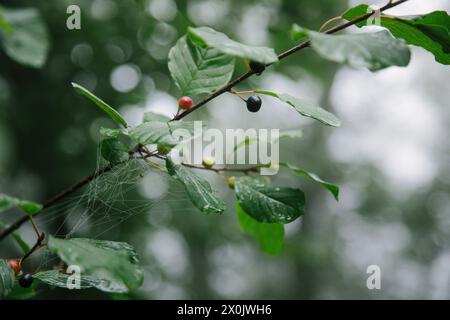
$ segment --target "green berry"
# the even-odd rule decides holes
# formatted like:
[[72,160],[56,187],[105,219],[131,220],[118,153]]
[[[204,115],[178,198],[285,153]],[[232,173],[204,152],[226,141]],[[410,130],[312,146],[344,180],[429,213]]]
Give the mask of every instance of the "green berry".
[[235,185],[236,178],[233,176],[231,176],[227,178],[227,183],[229,187],[229,188],[234,189]]
[[207,168],[210,168],[214,166],[215,164],[215,159],[212,157],[205,157],[202,162],[203,166]]
[[260,110],[262,103],[262,101],[260,97],[256,95],[253,95],[249,97],[246,102],[248,111],[253,112],[257,112]]

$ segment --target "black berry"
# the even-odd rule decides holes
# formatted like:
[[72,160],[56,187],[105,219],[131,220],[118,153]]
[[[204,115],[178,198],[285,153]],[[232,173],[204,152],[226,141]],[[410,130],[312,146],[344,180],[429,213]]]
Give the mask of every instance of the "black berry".
[[253,112],[257,112],[260,110],[262,103],[262,101],[260,97],[255,95],[253,95],[249,97],[246,102],[248,111]]
[[19,279],[19,285],[24,288],[28,288],[32,285],[33,281],[32,275],[30,274],[23,274]]
[[264,64],[257,62],[251,61],[249,64],[252,71],[253,72],[258,75],[260,75],[264,72],[266,67],[265,64]]

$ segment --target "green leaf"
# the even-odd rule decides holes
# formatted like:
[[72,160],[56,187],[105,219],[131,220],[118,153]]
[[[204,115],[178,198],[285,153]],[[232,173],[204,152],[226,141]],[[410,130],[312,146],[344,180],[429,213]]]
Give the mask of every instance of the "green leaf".
[[13,270],[9,265],[7,261],[8,260],[0,259],[0,299],[4,298],[9,295],[13,288],[15,283],[15,275]]
[[3,194],[0,193],[0,212],[7,210],[11,208],[15,207],[23,211],[28,214],[32,215],[37,213],[41,211],[43,207],[42,205],[37,203],[25,200],[23,200],[16,198]]
[[34,282],[31,287],[27,288],[23,288],[19,285],[20,286],[14,286],[14,287],[7,297],[8,300],[28,300],[34,298],[37,294],[38,293],[36,292]]
[[205,48],[214,48],[223,53],[229,55],[248,59],[252,61],[268,64],[278,61],[278,57],[272,48],[264,47],[249,46],[232,40],[227,36],[208,27],[191,28],[191,26],[188,30],[188,36],[197,46]]
[[0,30],[1,28],[4,32],[9,33],[12,31],[12,27],[11,26],[8,22],[4,16],[2,8],[0,6]]
[[[68,289],[68,281],[70,281],[69,277],[72,275],[63,273],[58,270],[50,270],[48,271],[42,271],[34,274],[33,277],[38,280],[51,286]],[[102,285],[100,280],[92,276],[80,275],[80,285],[79,289],[86,289],[94,287],[101,287]]]
[[303,28],[297,24],[294,23],[292,26],[290,31],[291,39],[294,41],[306,40],[306,39],[308,35],[304,28]]
[[321,56],[326,59],[340,63],[347,64],[356,68],[366,68],[372,71],[377,71],[392,66],[408,66],[411,55],[409,48],[403,41],[393,38],[387,30],[377,32],[339,35],[330,35],[312,31],[308,31],[312,48]]
[[240,227],[248,234],[256,238],[256,239],[260,244],[262,249],[266,254],[273,255],[277,255],[282,250],[284,243],[284,225],[279,223],[261,223],[254,219],[245,212],[237,202],[236,205],[236,210]]
[[132,139],[139,143],[143,145],[154,144],[159,144],[168,147],[173,147],[177,145],[179,141],[172,134],[172,132],[168,124],[165,122],[151,121],[153,122],[145,122],[138,126],[134,128],[130,129],[129,134]]
[[162,114],[151,112],[145,112],[144,115],[143,122],[169,122],[170,120],[170,118]]
[[75,89],[76,90],[85,96],[93,102],[101,109],[112,119],[118,123],[125,127],[127,127],[127,123],[117,111],[110,106],[105,102],[96,96],[85,88],[78,84],[74,83],[72,83],[72,85]]
[[103,158],[108,161],[112,164],[116,164],[124,162],[129,159],[129,154],[126,146],[121,143],[117,138],[108,138],[101,141],[100,145],[101,153]]
[[68,265],[76,265],[80,267],[82,276],[90,276],[101,281],[96,287],[101,290],[107,292],[116,292],[125,293],[139,288],[143,281],[143,271],[138,265],[138,258],[136,253],[132,247],[127,243],[79,238],[65,240],[55,238],[50,235],[48,243],[48,249],[57,255]]
[[[406,16],[393,17],[391,16],[381,15],[381,26],[387,28],[394,37],[405,40],[407,44],[418,46],[430,52],[434,55],[437,62],[448,65],[450,64],[450,17],[448,13],[444,11],[437,11],[422,15],[410,17]],[[344,13],[343,18],[348,20],[352,20],[365,15],[369,7],[365,3],[350,9]],[[366,20],[357,24],[358,27],[363,27],[367,25]]]
[[[134,140],[142,145],[157,144],[169,149],[175,146],[184,140],[194,138],[194,130],[195,126],[194,122],[186,121],[167,122],[170,120],[166,116],[150,112],[149,112],[144,115],[144,122],[140,125],[129,130],[129,136]],[[178,129],[184,129],[189,133],[189,137],[182,136],[180,137],[174,135],[174,131]]]
[[444,53],[449,54],[450,52],[450,17],[447,12],[443,11],[436,11],[427,15],[415,17],[414,21],[414,25],[430,38],[441,45]]
[[[17,232],[12,232],[11,235],[16,242],[19,246],[23,252],[25,254],[29,252],[30,251],[30,247],[29,246],[22,238]],[[0,221],[0,227],[5,229],[9,227],[9,225],[4,223]]]
[[10,58],[19,63],[30,67],[39,68],[43,66],[47,58],[49,50],[49,34],[38,10],[33,8],[13,9],[9,9],[3,8],[3,20],[1,19],[4,31],[0,31],[0,44],[3,48],[5,52]]
[[257,93],[268,95],[277,98],[293,107],[297,112],[306,117],[310,117],[323,123],[330,126],[339,127],[341,124],[340,120],[334,115],[314,103],[297,98],[292,96],[288,94],[282,94],[269,91],[261,90],[255,90],[256,94]]
[[192,171],[181,165],[175,164],[171,159],[167,158],[166,163],[166,167],[169,174],[183,184],[189,197],[195,206],[203,212],[207,214],[214,213],[222,213],[225,209],[225,205],[224,201],[218,198],[208,182],[204,179],[196,175]]
[[235,188],[236,194],[239,203],[243,210],[253,218],[259,222],[272,223],[282,223],[284,224],[292,222],[304,213],[305,197],[303,191],[297,189],[285,187],[273,187],[268,185],[259,179],[254,179],[247,177],[236,178]]
[[174,47],[170,50],[168,66],[173,79],[181,91],[183,95],[190,95],[209,94],[226,85],[230,81],[233,74],[235,59],[228,55],[222,53],[218,50],[214,48],[201,48],[194,45],[189,39],[185,37],[180,38]]
[[22,237],[16,232],[12,232],[11,235],[16,242],[19,246],[23,252],[25,254],[29,252],[30,251],[30,247]]
[[120,135],[124,135],[126,136],[128,135],[128,131],[125,129],[120,129],[122,128],[117,129],[113,129],[101,127],[99,131],[101,135],[111,138],[116,138],[120,136]]
[[309,178],[316,182],[320,183],[323,187],[331,193],[338,202],[339,199],[339,187],[336,185],[326,181],[322,180],[320,177],[313,173],[299,168],[292,165],[288,163],[280,163],[280,165],[288,168],[298,175],[304,176]]

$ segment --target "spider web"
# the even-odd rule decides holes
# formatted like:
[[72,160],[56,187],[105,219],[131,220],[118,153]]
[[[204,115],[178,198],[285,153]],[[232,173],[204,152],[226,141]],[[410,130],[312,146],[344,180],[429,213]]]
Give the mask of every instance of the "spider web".
[[[175,190],[168,190],[163,199],[146,199],[138,189],[143,182],[142,178],[148,173],[166,175],[163,171],[150,167],[148,163],[140,159],[131,159],[124,163],[116,165],[109,171],[96,178],[85,187],[80,195],[65,198],[41,213],[36,220],[39,226],[50,231],[53,236],[65,238],[80,237],[88,237],[94,239],[104,239],[117,229],[117,227],[129,219],[140,215],[144,216],[155,212],[162,203],[185,201],[189,199],[180,187]],[[45,250],[40,258],[40,264],[38,269],[42,269],[58,262],[58,259]],[[97,171],[107,165],[98,151],[97,160]],[[172,214],[186,209],[182,206],[175,205],[170,208]],[[158,183],[150,187],[159,188]],[[107,239],[120,241],[119,239]]]

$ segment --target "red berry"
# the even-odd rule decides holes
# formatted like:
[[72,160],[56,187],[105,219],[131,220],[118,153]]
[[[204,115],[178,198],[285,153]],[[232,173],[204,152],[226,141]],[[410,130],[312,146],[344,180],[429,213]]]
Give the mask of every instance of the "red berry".
[[186,110],[190,109],[193,105],[193,101],[190,97],[186,96],[184,96],[179,99],[179,107]]
[[20,260],[18,259],[9,259],[8,262],[9,266],[13,269],[15,273],[19,273],[21,271],[21,267]]

